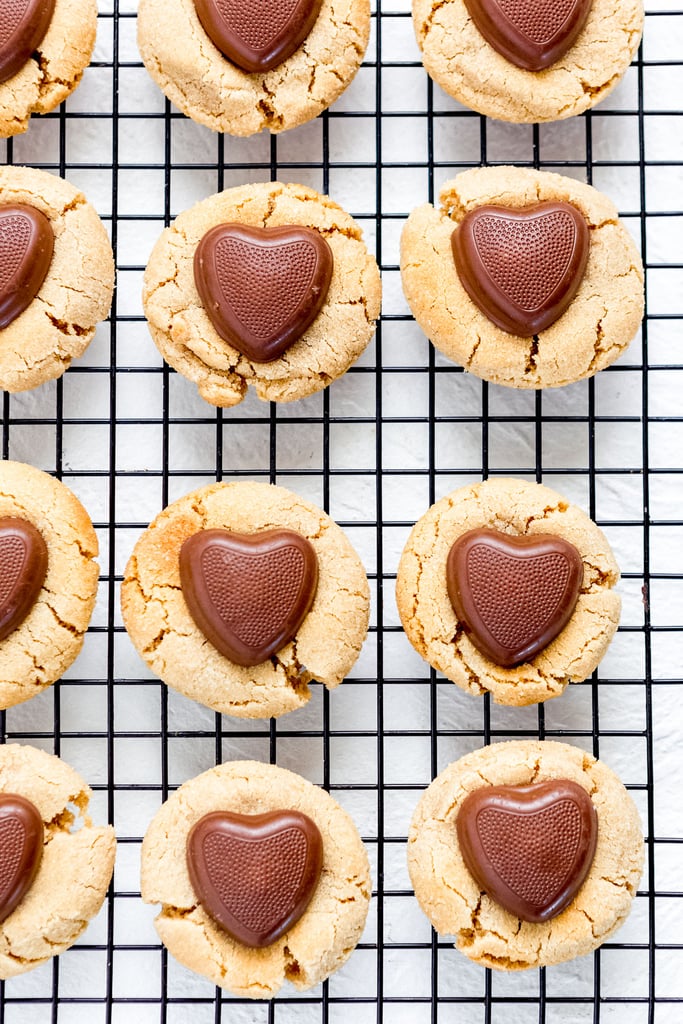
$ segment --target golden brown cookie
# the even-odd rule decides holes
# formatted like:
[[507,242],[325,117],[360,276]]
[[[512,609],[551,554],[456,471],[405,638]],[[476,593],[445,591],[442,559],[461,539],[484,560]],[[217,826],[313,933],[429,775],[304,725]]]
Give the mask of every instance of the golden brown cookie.
[[552,65],[541,71],[531,71],[515,65],[487,41],[472,20],[465,0],[413,0],[413,20],[426,71],[446,92],[464,104],[488,116],[510,122],[537,122],[552,121],[576,115],[604,99],[617,84],[634,57],[641,39],[644,17],[642,0],[593,0],[585,26],[571,48]]
[[[189,494],[164,510],[138,540],[125,572],[121,598],[124,621],[133,644],[155,674],[174,689],[222,713],[248,718],[262,718],[280,715],[303,706],[310,699],[309,682],[316,679],[332,689],[341,683],[354,665],[367,634],[369,614],[369,589],[363,565],[342,530],[322,510],[283,488],[253,482],[218,483]],[[265,661],[251,668],[236,664],[216,649],[193,620],[182,592],[179,560],[182,543],[202,530],[221,529],[248,535],[279,528],[298,532],[312,544],[318,563],[318,581],[314,602],[293,640]]]
[[[501,970],[518,970],[560,963],[588,953],[602,944],[624,923],[637,890],[644,861],[642,828],[635,804],[619,779],[606,765],[578,748],[558,742],[523,740],[495,744],[479,749],[448,766],[431,784],[417,806],[409,832],[408,865],[418,902],[439,934],[454,935],[456,948],[480,965]],[[567,907],[558,915],[540,924],[521,919],[501,906],[479,886],[465,865],[455,824],[467,795],[489,786],[524,786],[556,779],[569,780],[583,789],[589,796],[598,817],[597,848],[585,881]]]
[[[331,975],[347,960],[360,938],[368,912],[371,890],[368,856],[352,819],[328,793],[290,771],[252,761],[238,761],[217,766],[184,784],[163,805],[149,827],[143,843],[141,889],[143,901],[163,905],[155,924],[163,944],[179,962],[240,997],[264,999],[275,995],[286,980],[304,991]],[[186,849],[190,830],[205,815],[220,811],[243,815],[257,815],[279,810],[296,810],[312,820],[322,836],[323,858],[321,878],[303,917],[280,938],[265,948],[250,948],[231,937],[200,905],[188,874]]]
[[[396,589],[398,610],[408,639],[423,658],[463,689],[478,696],[490,691],[496,703],[523,706],[559,696],[570,682],[580,682],[589,677],[600,662],[619,624],[621,601],[614,589],[620,574],[606,537],[584,512],[545,486],[514,479],[497,478],[456,490],[432,506],[413,528],[400,559]],[[548,645],[527,662],[508,668],[495,663],[475,646],[458,618],[448,594],[446,569],[449,552],[456,541],[470,531],[482,528],[492,529],[511,536],[557,536],[575,546],[583,562],[583,579],[576,606],[565,628]]]
[[[443,186],[439,210],[428,204],[414,209],[405,225],[401,242],[401,272],[404,291],[416,321],[435,346],[449,358],[485,380],[513,387],[538,389],[563,386],[592,375],[614,362],[625,350],[639,329],[644,309],[643,263],[612,202],[592,187],[560,175],[513,167],[490,167],[464,172]],[[529,339],[512,335],[494,324],[471,299],[456,271],[451,239],[455,229],[469,212],[487,204],[516,209],[546,201],[570,203],[588,222],[590,245],[586,270],[577,293],[566,312],[547,328]]]
[[0,924],[0,979],[6,979],[27,972],[66,950],[73,944],[102,906],[113,871],[117,840],[111,826],[93,826],[87,812],[92,793],[81,777],[62,760],[37,748],[25,745],[10,744],[0,746],[0,794],[13,794],[28,800],[38,811],[43,824],[43,851],[38,872],[20,903]]

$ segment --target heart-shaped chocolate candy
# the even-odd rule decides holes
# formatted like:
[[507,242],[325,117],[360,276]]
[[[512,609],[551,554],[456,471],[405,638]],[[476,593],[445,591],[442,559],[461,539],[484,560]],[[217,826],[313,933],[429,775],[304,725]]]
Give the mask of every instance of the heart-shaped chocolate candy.
[[252,361],[269,362],[275,360],[306,331],[317,317],[327,297],[333,270],[333,254],[327,242],[318,231],[306,227],[290,226],[263,229],[236,224],[218,225],[206,234],[197,247],[194,262],[195,283],[205,309],[219,335]]
[[475,646],[494,663],[504,667],[511,667],[530,660],[562,631],[573,614],[583,581],[583,561],[577,549],[563,538],[551,535],[512,536],[488,529],[475,529],[461,536],[452,546],[447,559],[447,584],[449,596],[457,616]]
[[27,205],[0,205],[0,330],[5,328],[27,309],[38,293],[48,272],[52,260],[54,244],[54,233],[50,222],[46,216],[36,209]]
[[20,795],[1,793],[0,798],[0,922],[5,920],[17,906],[32,884],[41,862],[43,850],[43,825],[41,815],[33,804]]
[[43,585],[48,568],[48,551],[45,541],[39,531],[29,522],[19,518],[8,517],[0,519],[0,642],[4,639],[24,621],[35,603]]
[[465,0],[466,7],[475,25],[490,45],[512,63],[525,70],[538,71],[550,67],[571,48],[584,26],[591,8],[592,0]]
[[213,0],[194,0],[198,16],[205,31],[215,45],[232,63],[249,72],[266,72],[281,64],[296,51],[311,31],[319,15],[323,0]]
[[0,83],[11,79],[31,57],[42,41],[48,29],[54,13],[55,0],[2,0],[0,7]]
[[235,533],[222,529],[209,529],[195,534],[183,543],[180,553],[180,575],[183,594],[194,621],[218,651],[236,664],[247,667],[262,663],[292,640],[313,604],[318,583],[318,559],[312,544],[302,535],[286,529],[271,530],[251,535]]
[[300,919],[315,892],[321,872],[323,856],[322,837],[315,823],[305,815],[297,811],[282,810],[256,815],[243,815],[224,812],[213,812],[200,819],[190,833],[187,846],[187,861],[191,882],[202,906],[234,939],[250,947],[264,947],[273,943]]
[[506,332],[523,337],[531,337],[546,329],[563,315],[573,300],[581,284],[587,265],[590,243],[586,220],[576,207],[566,202],[543,202],[519,209],[492,205],[478,207],[467,214],[452,234],[452,247],[457,272],[463,286],[472,300],[489,320]]
[[598,820],[592,801],[584,789],[572,780],[559,779],[525,786],[496,786],[479,788],[466,798],[458,814],[456,826],[459,845],[467,868],[479,886],[504,908],[523,920],[538,923],[555,917],[567,907],[583,883],[592,863],[597,840]]

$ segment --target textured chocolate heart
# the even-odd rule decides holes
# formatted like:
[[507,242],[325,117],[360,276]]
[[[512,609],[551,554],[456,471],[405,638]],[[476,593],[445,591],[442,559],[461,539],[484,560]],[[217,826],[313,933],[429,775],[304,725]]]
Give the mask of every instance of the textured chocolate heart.
[[468,295],[489,320],[506,332],[523,337],[531,337],[546,329],[563,315],[576,295],[585,273],[590,245],[588,228],[584,217],[573,205],[563,202],[544,202],[520,209],[497,206],[482,206],[468,213],[452,236],[452,247],[457,272]]
[[202,26],[216,47],[232,62],[247,72],[266,72],[282,63],[296,51],[311,31],[319,15],[323,0],[215,0],[195,0],[195,6]]
[[5,328],[27,309],[38,293],[48,272],[52,260],[54,244],[54,233],[50,222],[46,216],[36,209],[27,205],[0,205],[0,329]]
[[7,517],[0,519],[0,642],[4,639],[24,621],[35,603],[43,585],[48,568],[48,551],[45,541],[39,531],[28,521],[18,518]]
[[264,947],[273,943],[300,919],[315,892],[321,872],[323,856],[322,836],[314,822],[301,812],[283,810],[257,815],[241,815],[221,811],[205,815],[191,830],[187,845],[187,862],[192,885],[205,911],[236,940],[250,947]]
[[560,779],[526,786],[496,786],[479,788],[465,799],[457,817],[456,826],[459,844],[467,868],[479,886],[508,911],[528,922],[543,922],[558,915],[567,907],[583,883],[592,863],[597,840],[598,822],[596,811],[589,796],[581,786],[569,780]]
[[0,83],[12,78],[30,58],[42,41],[48,29],[54,13],[55,0],[2,0],[0,7]]
[[262,663],[292,640],[312,606],[318,583],[318,563],[315,549],[305,537],[293,531],[280,529],[245,535],[221,529],[210,529],[195,534],[183,543],[180,553],[180,574],[182,591],[193,619],[204,634],[219,651],[236,664],[247,667]]
[[0,922],[5,920],[17,906],[32,884],[41,862],[43,850],[43,825],[40,813],[32,803],[18,795],[2,793],[0,797]]
[[290,226],[262,229],[236,224],[224,224],[212,229],[203,237],[196,250],[194,264],[195,282],[202,302],[218,334],[254,362],[269,362],[276,359],[305,332],[317,317],[327,297],[333,270],[333,256],[329,245],[319,232],[306,227]]
[[531,71],[539,71],[552,65],[571,48],[584,26],[591,8],[592,0],[465,0],[466,7],[475,25],[490,45],[508,60],[521,68]]
[[531,659],[551,642],[564,628],[573,614],[583,581],[583,562],[577,549],[561,537],[549,535],[512,536],[488,529],[475,529],[461,536],[452,546],[447,561],[447,584],[449,596],[457,616],[475,646],[494,663],[504,667],[511,667]]

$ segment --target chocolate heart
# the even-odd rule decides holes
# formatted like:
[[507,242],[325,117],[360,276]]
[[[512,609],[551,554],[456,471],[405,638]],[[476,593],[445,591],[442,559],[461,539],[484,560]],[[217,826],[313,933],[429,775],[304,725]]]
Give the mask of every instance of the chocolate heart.
[[567,907],[583,883],[592,863],[597,840],[598,820],[592,801],[583,788],[570,780],[561,779],[524,786],[495,786],[478,788],[465,799],[456,820],[457,836],[465,864],[479,886],[504,908],[523,920],[538,923],[554,918]]
[[506,332],[523,337],[531,337],[546,329],[563,315],[576,295],[584,275],[588,259],[590,244],[588,228],[584,217],[573,205],[563,202],[545,202],[519,209],[497,206],[482,206],[468,213],[452,236],[452,247],[457,272],[468,295],[489,320]]
[[54,233],[50,222],[46,216],[36,209],[27,205],[0,205],[0,329],[4,329],[27,309],[38,293],[48,272],[52,260],[54,244]]
[[573,614],[583,581],[583,562],[576,548],[561,537],[548,535],[526,536],[510,536],[490,529],[475,529],[461,536],[452,546],[447,559],[447,584],[449,596],[457,616],[475,646],[494,663],[504,667],[511,667],[531,659],[551,642],[564,628]]
[[512,63],[526,70],[539,71],[552,65],[571,48],[584,26],[591,8],[592,0],[465,0],[466,7],[475,25],[490,45]]
[[194,264],[195,282],[203,304],[218,334],[254,362],[269,362],[276,359],[305,332],[317,317],[327,297],[333,269],[333,255],[328,243],[317,231],[304,227],[292,226],[264,229],[226,223],[213,229],[203,237],[196,250]]
[[247,72],[266,72],[282,63],[296,51],[311,31],[319,15],[323,0],[263,0],[195,0],[195,6],[202,26],[214,44],[230,61]]
[[0,798],[0,922],[4,921],[18,905],[32,884],[41,862],[43,850],[43,825],[41,815],[34,805],[20,795],[1,793]]
[[0,518],[0,642],[4,639],[24,621],[35,603],[43,585],[48,568],[48,551],[45,541],[39,531],[28,521],[18,518]]
[[298,921],[308,906],[318,884],[323,860],[322,837],[315,823],[298,811],[282,810],[258,815],[242,815],[225,812],[210,813],[197,822],[190,833],[187,845],[187,862],[192,885],[205,911],[236,940],[250,947],[264,947],[273,943]]
[[204,634],[219,651],[236,664],[247,667],[260,664],[292,640],[312,606],[318,583],[318,563],[315,549],[306,538],[290,530],[280,529],[245,535],[221,529],[209,529],[193,535],[183,543],[180,553],[180,575],[183,594],[193,619]]
[[0,83],[11,79],[31,57],[42,41],[48,29],[54,13],[55,0],[2,0],[0,7]]

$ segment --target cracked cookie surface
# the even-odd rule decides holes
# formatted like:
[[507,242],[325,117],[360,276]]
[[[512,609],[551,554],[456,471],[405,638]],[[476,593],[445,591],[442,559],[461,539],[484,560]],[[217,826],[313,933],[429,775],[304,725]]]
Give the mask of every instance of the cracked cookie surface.
[[[490,691],[496,703],[521,706],[544,701],[562,694],[569,682],[581,682],[590,676],[601,660],[617,628],[622,602],[614,590],[619,578],[619,570],[605,535],[582,510],[545,486],[514,479],[498,478],[458,489],[434,504],[414,526],[400,560],[396,589],[397,604],[403,627],[412,645],[425,660],[464,690],[478,696]],[[489,528],[512,535],[538,536],[549,533],[566,539],[578,550],[584,565],[583,582],[572,617],[559,635],[530,661],[509,669],[496,665],[475,647],[458,621],[447,591],[446,566],[449,551],[458,538],[475,528]]]
[[0,792],[23,796],[37,807],[44,824],[43,856],[39,870],[29,890],[16,908],[0,925],[0,979],[4,980],[29,971],[66,950],[73,944],[102,906],[113,871],[117,840],[112,827],[94,827],[87,813],[92,792],[80,776],[61,759],[31,746],[9,744],[0,746]]
[[61,677],[80,652],[97,597],[99,568],[94,559],[98,553],[98,541],[88,514],[76,497],[64,484],[46,473],[22,463],[3,460],[0,464],[0,517],[19,517],[32,523],[41,534],[48,548],[48,568],[44,583],[36,602],[23,622],[0,643],[0,708],[4,709],[30,699]]
[[643,30],[644,13],[642,0],[594,0],[585,26],[573,46],[547,70],[533,72],[517,67],[492,47],[477,29],[468,12],[465,0],[413,0],[413,24],[426,71],[446,92],[467,106],[490,117],[510,122],[529,123],[560,120],[578,114],[604,99],[617,84],[636,54]]
[[[401,273],[404,292],[416,320],[431,342],[447,357],[483,379],[506,386],[535,389],[564,386],[590,376],[614,362],[624,352],[639,329],[644,311],[644,278],[641,258],[610,199],[590,186],[556,174],[514,167],[494,167],[466,171],[444,185],[440,193],[441,209],[426,204],[413,210],[404,228],[401,241]],[[567,311],[552,325],[532,339],[519,338],[496,327],[470,299],[456,272],[451,246],[451,234],[469,211],[488,204],[517,208],[543,201],[571,202],[584,216],[589,226],[590,248],[586,271],[578,291]]]
[[[217,483],[189,494],[166,508],[138,540],[127,566],[121,596],[124,621],[133,644],[154,673],[174,689],[222,713],[245,718],[267,718],[300,708],[310,699],[309,682],[316,679],[332,689],[341,683],[354,665],[367,633],[369,617],[369,589],[364,567],[344,533],[322,510],[287,490],[260,482]],[[318,558],[319,575],[315,601],[293,640],[265,662],[249,668],[236,665],[214,647],[193,620],[181,590],[178,552],[185,540],[203,529],[222,528],[248,534],[278,528],[295,530],[311,542]]]
[[[223,407],[237,405],[245,396],[251,384],[263,401],[292,401],[323,389],[348,369],[370,343],[380,311],[381,285],[377,263],[364,244],[360,228],[350,216],[328,198],[304,186],[264,183],[232,188],[207,199],[181,214],[155,245],[145,273],[143,301],[151,335],[166,362],[196,384],[200,394],[208,403]],[[330,287],[322,310],[307,331],[278,358],[269,363],[253,363],[218,335],[202,303],[195,284],[193,266],[196,247],[210,229],[229,222],[256,227],[298,225],[318,230],[331,247],[335,262]]]
[[36,297],[23,313],[0,332],[0,387],[11,392],[24,391],[61,376],[70,366],[72,359],[81,356],[94,336],[97,324],[106,318],[111,306],[114,284],[114,261],[111,246],[103,224],[94,209],[79,190],[66,181],[49,173],[26,167],[2,166],[0,170],[0,204],[25,204],[35,207],[49,219],[54,233],[54,252],[50,268]]
[[295,127],[314,118],[338,98],[356,74],[363,60],[369,39],[371,9],[369,0],[323,0],[319,16],[311,32],[294,54],[270,71],[262,73],[248,73],[229,61],[214,44],[202,26],[193,0],[140,0],[138,12],[138,45],[147,70],[168,98],[186,115],[216,131],[246,137],[265,129],[278,132]]
[[[184,965],[239,996],[258,999],[272,998],[287,980],[302,991],[324,980],[347,960],[360,938],[369,908],[371,885],[368,857],[353,820],[328,793],[299,776],[282,768],[250,761],[221,764],[186,783],[164,803],[149,827],[142,846],[141,892],[144,902],[163,904],[154,924],[166,948]],[[315,822],[323,838],[323,865],[319,883],[308,907],[298,922],[270,946],[259,949],[250,948],[234,940],[199,906],[187,871],[186,848],[188,834],[196,822],[208,813],[219,811],[251,815],[286,809],[304,813]]]
[[[559,963],[590,953],[618,929],[627,917],[641,877],[644,858],[642,827],[635,804],[620,780],[606,765],[576,747],[557,742],[524,740],[494,744],[478,750],[449,765],[429,786],[416,808],[408,838],[408,866],[418,902],[438,933],[455,936],[455,947],[482,966],[503,970],[517,970]],[[598,842],[590,871],[574,899],[561,914],[541,924],[522,921],[482,892],[465,865],[457,839],[456,820],[464,799],[472,792],[486,785],[527,785],[557,779],[570,779],[589,794],[598,816]]]

